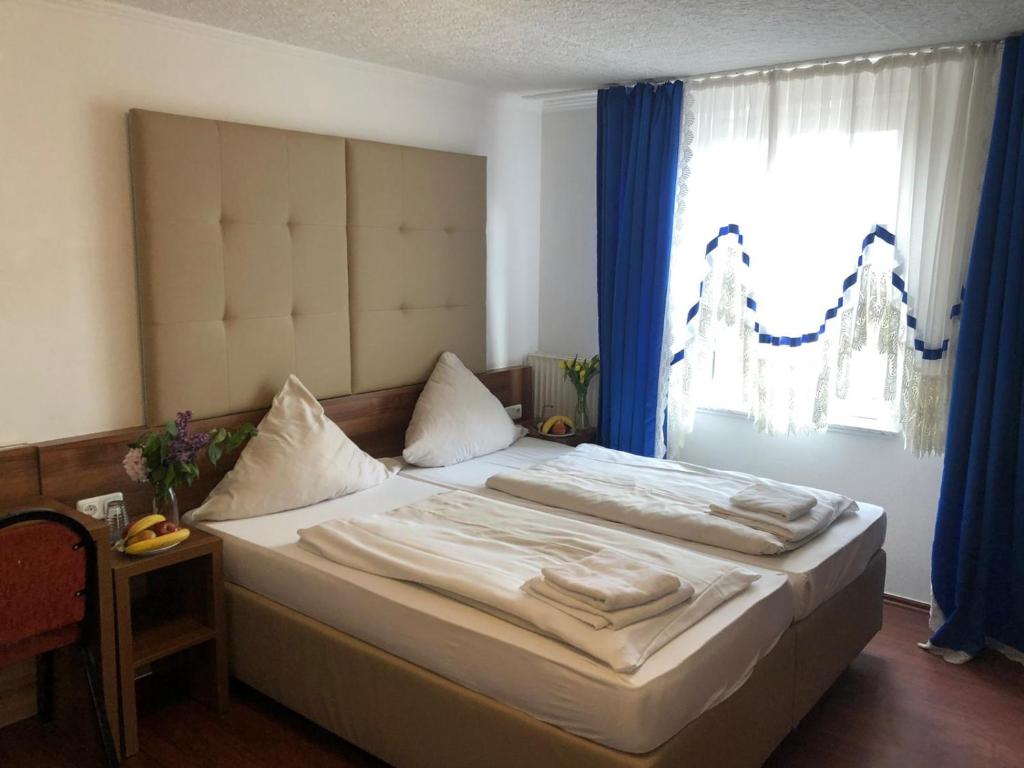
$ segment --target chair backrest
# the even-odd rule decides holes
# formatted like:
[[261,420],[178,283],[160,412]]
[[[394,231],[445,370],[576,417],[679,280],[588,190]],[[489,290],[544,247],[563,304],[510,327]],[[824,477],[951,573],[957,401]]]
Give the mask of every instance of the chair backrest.
[[0,645],[11,645],[44,633],[81,622],[85,618],[92,541],[84,527],[76,521],[51,510],[27,510],[0,518]]

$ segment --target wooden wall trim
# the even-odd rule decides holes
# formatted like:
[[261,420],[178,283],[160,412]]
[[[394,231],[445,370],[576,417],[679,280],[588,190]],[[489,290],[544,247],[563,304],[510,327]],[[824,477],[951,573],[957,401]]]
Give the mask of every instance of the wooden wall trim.
[[913,599],[886,593],[884,596],[884,601],[890,604],[901,607],[925,613],[930,613],[930,607],[928,603],[921,602]]
[[[28,496],[42,494],[73,506],[78,499],[118,491],[123,491],[131,514],[137,514],[149,506],[152,496],[149,486],[134,484],[126,477],[121,464],[127,445],[147,429],[142,426],[45,442],[29,448],[38,452],[38,486]],[[361,448],[376,457],[399,456],[404,446],[404,434],[423,384],[321,400],[326,415],[339,425]],[[500,369],[477,374],[480,379],[504,405],[523,404],[523,421],[532,419],[533,388],[532,368],[523,366]],[[236,454],[224,458],[215,469],[204,460],[200,464],[201,476],[194,486],[180,491],[180,506],[183,512],[198,505],[238,458]],[[251,411],[195,421],[194,428],[198,430],[236,426],[245,422],[258,423],[268,409]]]
[[41,485],[38,452],[36,445],[25,445],[0,450],[0,507],[5,507],[40,494]]

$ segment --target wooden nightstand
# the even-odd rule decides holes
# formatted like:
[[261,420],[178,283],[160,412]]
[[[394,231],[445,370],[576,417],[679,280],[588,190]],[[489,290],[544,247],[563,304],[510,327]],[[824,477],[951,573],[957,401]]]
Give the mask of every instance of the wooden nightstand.
[[528,436],[561,444],[571,447],[574,447],[586,443],[597,443],[597,432],[596,428],[590,428],[576,432],[576,434],[569,437],[559,437],[542,433],[537,430],[535,426],[529,425],[525,425],[529,431]]
[[194,529],[186,541],[165,553],[132,557],[116,552],[110,555],[117,629],[118,669],[123,753],[127,757],[139,751],[136,704],[136,678],[174,656],[187,654],[186,662],[191,695],[219,711],[226,709],[228,698],[227,653],[222,564],[222,543],[219,538]]

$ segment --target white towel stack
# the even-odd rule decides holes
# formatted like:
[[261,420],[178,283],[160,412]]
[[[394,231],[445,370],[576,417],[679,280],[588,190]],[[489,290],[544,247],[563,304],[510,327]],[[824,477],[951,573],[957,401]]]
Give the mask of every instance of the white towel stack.
[[849,499],[827,491],[816,491],[812,494],[800,488],[779,483],[763,481],[751,485],[731,497],[728,502],[721,504],[713,503],[709,505],[710,514],[774,535],[791,547],[798,546],[828,528],[836,518],[852,505]]
[[804,516],[818,503],[815,496],[796,487],[775,483],[759,482],[747,487],[730,498],[731,504],[749,512],[769,515],[791,522]]
[[619,629],[657,615],[691,598],[695,589],[674,575],[649,564],[628,558],[610,550],[600,550],[594,554],[576,561],[541,569],[541,575],[527,581],[522,587],[525,592],[597,629]]

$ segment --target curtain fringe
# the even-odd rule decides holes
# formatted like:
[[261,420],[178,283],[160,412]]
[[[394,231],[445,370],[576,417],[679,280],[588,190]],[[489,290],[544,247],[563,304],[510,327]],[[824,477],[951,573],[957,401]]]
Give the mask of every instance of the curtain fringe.
[[[868,348],[870,338],[886,362],[882,394],[885,401],[895,401],[902,366],[903,385],[897,414],[907,447],[919,456],[943,452],[951,366],[944,364],[938,372],[927,370],[950,356],[961,308],[958,302],[950,310],[948,335],[938,347],[929,349],[917,335],[917,320],[908,308],[909,300],[904,277],[896,270],[874,270],[872,251],[879,243],[895,249],[895,236],[879,224],[864,238],[855,271],[844,280],[843,291],[816,331],[793,337],[772,335],[757,321],[757,303],[746,277],[751,258],[743,248],[743,236],[739,225],[722,226],[706,248],[708,267],[700,287],[700,298],[688,313],[687,338],[682,349],[672,355],[673,364],[680,364],[682,395],[676,421],[675,435],[691,431],[701,378],[708,376],[709,351],[720,328],[742,335],[744,404],[761,432],[797,434],[824,430],[828,425],[829,402],[833,393],[842,400],[849,396],[852,353]],[[790,408],[788,422],[783,428],[775,415],[779,394],[769,386],[771,379],[792,381],[811,365],[817,368],[812,408],[806,419],[796,417],[796,408]],[[821,341],[821,353],[801,360],[768,360],[769,349],[761,355],[761,348],[779,346],[798,348]],[[834,319],[839,318],[839,338],[835,351],[827,339]],[[795,390],[781,395],[796,399]]]

